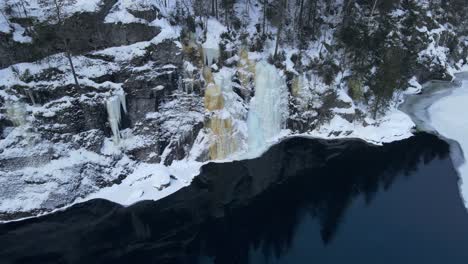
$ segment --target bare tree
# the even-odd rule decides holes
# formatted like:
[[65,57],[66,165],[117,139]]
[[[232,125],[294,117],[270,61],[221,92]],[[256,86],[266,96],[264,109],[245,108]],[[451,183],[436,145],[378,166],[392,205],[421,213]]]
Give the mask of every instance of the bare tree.
[[277,58],[279,45],[285,21],[286,14],[285,16],[284,13],[286,11],[287,7],[288,0],[280,0],[279,3],[279,13],[281,16],[277,32],[276,41],[275,47],[274,56],[273,56],[276,61]]
[[267,14],[268,0],[263,0],[263,13],[262,32],[263,30],[262,34],[265,35],[266,33],[266,18]]
[[374,0],[374,2],[369,18],[369,26],[372,20],[375,9],[377,5],[378,0]]
[[68,60],[73,76],[76,87],[79,88],[80,86],[78,80],[73,62],[72,56],[70,48],[70,40],[63,36],[64,18],[64,8],[72,5],[76,3],[76,0],[39,0],[39,3],[42,8],[49,11],[51,17],[55,17],[55,19],[59,28],[61,33],[60,37],[65,50],[65,54]]
[[[7,17],[8,15],[13,16],[13,15],[22,18],[29,18],[29,15],[26,6],[25,0],[3,0],[4,2],[3,6],[3,10],[0,10],[0,12],[10,26],[12,26],[8,18]],[[30,26],[25,26],[25,29],[27,33],[31,35],[33,31]]]

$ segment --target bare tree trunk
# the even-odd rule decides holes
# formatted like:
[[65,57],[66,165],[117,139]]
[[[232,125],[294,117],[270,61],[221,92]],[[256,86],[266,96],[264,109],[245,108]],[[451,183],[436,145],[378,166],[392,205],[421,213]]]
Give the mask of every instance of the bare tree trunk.
[[370,27],[370,23],[372,19],[373,15],[374,12],[377,4],[378,0],[375,0],[374,3],[373,7],[372,8],[369,18],[369,25]]
[[381,102],[381,96],[376,96],[375,103],[374,101],[374,106],[372,110],[372,113],[373,119],[376,119],[378,114],[378,110],[380,106]]
[[298,26],[299,41],[302,42],[302,38],[303,24],[302,26],[303,20],[303,14],[304,0],[300,0],[300,6]]
[[315,40],[316,28],[316,22],[317,6],[317,0],[315,0],[314,3],[313,11],[312,22],[312,34],[314,37]]
[[228,11],[226,8],[225,13],[225,23],[227,24],[228,30],[230,27],[230,23],[228,23]]
[[62,25],[61,12],[60,7],[57,0],[54,0],[55,8],[56,8],[55,12],[56,10],[57,19],[59,24]]
[[281,19],[280,24],[278,28],[276,40],[274,55],[274,59],[276,62],[277,58],[279,45],[281,35],[283,28],[285,16],[284,12],[286,8],[285,7],[287,4],[287,0],[282,0],[280,3],[280,14],[283,14]]
[[75,70],[74,65],[72,59],[71,53],[68,51],[67,50],[66,55],[67,57],[70,65],[73,76],[75,82],[76,88],[80,88],[80,87],[77,76]]
[[281,33],[282,33],[283,25],[284,24],[283,21],[281,21],[277,32],[275,48],[274,55],[274,59],[276,62],[277,58],[278,50],[280,41]]
[[[65,48],[65,53],[70,65],[76,87],[76,88],[80,88],[80,86],[78,80],[73,62],[72,57],[69,46],[69,45],[66,39],[63,40]],[[57,19],[60,26],[63,26],[63,21],[61,15],[61,8],[58,2],[58,0],[54,0],[54,2],[56,10]]]
[[266,29],[265,30],[266,24],[266,18],[267,8],[267,4],[268,0],[263,0],[263,35],[265,35]]
[[211,0],[211,14],[214,18],[215,14],[215,0]]
[[300,30],[302,29],[303,15],[304,0],[301,0],[300,3],[299,21],[298,23],[299,25]]

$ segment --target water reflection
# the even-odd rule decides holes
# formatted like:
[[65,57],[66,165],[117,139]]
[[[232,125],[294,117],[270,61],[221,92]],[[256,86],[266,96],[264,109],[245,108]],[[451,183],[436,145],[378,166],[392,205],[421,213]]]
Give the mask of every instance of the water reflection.
[[[188,187],[158,202],[143,202],[129,208],[123,208],[105,201],[95,201],[75,206],[69,210],[42,218],[0,226],[0,258],[8,263],[133,263],[139,261],[155,263],[307,263],[315,260],[319,263],[342,263],[350,260],[327,257],[349,256],[355,238],[371,234],[351,234],[350,231],[372,231],[374,241],[367,244],[360,242],[363,248],[374,245],[386,237],[398,237],[411,244],[406,253],[398,244],[389,242],[362,255],[377,256],[394,248],[393,256],[404,256],[411,251],[418,256],[432,247],[437,250],[427,253],[429,262],[438,260],[439,255],[450,256],[451,263],[464,263],[468,258],[468,218],[458,192],[457,177],[448,157],[449,148],[446,143],[429,134],[421,134],[410,139],[380,147],[370,146],[360,141],[333,141],[292,139],[275,146],[261,158],[224,164],[211,164],[204,167],[200,176]],[[362,257],[359,263],[388,263],[381,259],[373,262]],[[403,225],[411,231],[395,232],[395,225]],[[364,219],[375,219],[380,221],[364,224]],[[431,218],[421,210],[429,208]],[[413,210],[406,208],[414,205],[419,206]],[[435,247],[443,242],[444,248]]]

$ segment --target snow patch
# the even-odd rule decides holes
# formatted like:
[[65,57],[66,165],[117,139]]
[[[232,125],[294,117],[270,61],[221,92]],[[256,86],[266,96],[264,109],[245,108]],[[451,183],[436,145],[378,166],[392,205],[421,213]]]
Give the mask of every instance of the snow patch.
[[129,12],[129,10],[134,10],[141,11],[139,10],[147,11],[151,11],[152,5],[148,1],[142,0],[119,0],[111,9],[109,13],[105,18],[105,23],[121,23],[125,24],[134,23],[140,23],[145,24],[149,22],[143,19],[136,17]]
[[123,180],[121,184],[111,186],[100,190],[84,199],[81,199],[76,202],[82,202],[99,198],[105,199],[127,206],[143,200],[158,200],[173,193],[185,186],[189,185],[192,179],[198,174],[203,163],[183,161],[184,162],[175,162],[169,167],[159,164],[154,164],[142,163],[138,164],[133,172]]

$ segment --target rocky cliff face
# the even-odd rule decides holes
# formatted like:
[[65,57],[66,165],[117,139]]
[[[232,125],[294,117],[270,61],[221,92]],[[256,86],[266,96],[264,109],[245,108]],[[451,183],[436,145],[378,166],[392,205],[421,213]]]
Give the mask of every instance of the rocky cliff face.
[[[90,197],[105,198],[125,204],[164,196],[187,184],[204,161],[245,158],[257,155],[279,138],[300,133],[324,137],[360,137],[375,143],[387,142],[409,136],[412,124],[407,117],[395,109],[403,90],[429,78],[449,78],[452,71],[460,70],[466,62],[468,44],[462,24],[458,26],[438,15],[440,10],[423,3],[411,6],[398,2],[388,10],[379,9],[370,13],[380,15],[364,25],[345,24],[342,18],[354,14],[358,22],[366,17],[353,12],[369,12],[369,5],[361,1],[354,2],[351,9],[340,1],[317,1],[316,10],[323,10],[323,15],[316,17],[319,38],[308,39],[306,47],[282,36],[279,55],[272,57],[275,47],[275,22],[267,21],[272,33],[260,32],[262,5],[254,1],[249,5],[237,0],[234,13],[225,11],[226,17],[211,18],[201,17],[196,9],[184,8],[184,0],[167,3],[137,1],[131,4],[116,0],[94,0],[69,6],[62,24],[39,12],[34,0],[26,5],[28,17],[14,8],[5,14],[0,21],[0,83],[0,221],[47,212]],[[403,56],[416,54],[417,65],[403,69],[401,60],[394,61],[392,56]],[[389,31],[381,42],[388,46],[356,46],[367,38],[379,44],[377,37],[383,37],[385,30]],[[71,53],[79,85],[75,83],[66,53]],[[422,22],[405,27],[404,23],[416,12]],[[391,21],[401,26],[382,29]],[[406,54],[410,44],[419,49]],[[341,33],[345,30],[355,31],[352,36]],[[114,190],[126,187],[126,191],[115,194]],[[403,51],[394,48],[400,44]],[[292,31],[290,23],[285,28]]]
[[[27,29],[25,33],[32,40],[25,42],[21,42],[15,41],[15,32],[0,32],[1,43],[0,44],[0,69],[19,62],[30,62],[38,60],[57,53],[65,52],[65,46],[64,39],[69,43],[68,48],[75,54],[80,54],[95,50],[116,46],[127,45],[138,42],[149,40],[159,33],[159,28],[155,27],[151,27],[141,23],[104,23],[106,17],[118,0],[106,0],[99,3],[99,8],[93,12],[81,12],[71,13],[69,17],[65,20],[63,25],[51,24],[51,20],[42,21],[38,18],[34,17],[12,17],[12,23],[16,23],[20,27]],[[152,14],[157,15],[156,10]]]

